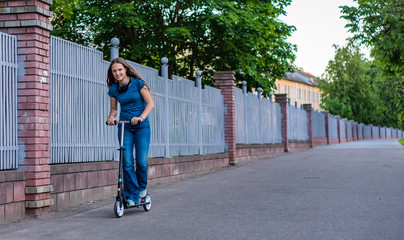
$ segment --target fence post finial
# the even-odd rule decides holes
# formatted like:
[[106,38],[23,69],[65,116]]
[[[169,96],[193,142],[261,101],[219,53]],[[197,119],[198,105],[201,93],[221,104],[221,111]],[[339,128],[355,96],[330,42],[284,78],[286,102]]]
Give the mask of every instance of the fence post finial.
[[110,60],[112,61],[114,59],[119,57],[119,47],[118,47],[120,42],[119,39],[114,37],[115,38],[112,38],[110,43],[111,43],[112,47],[111,45],[110,52]]
[[258,95],[258,99],[262,100],[261,99],[261,96],[263,91],[264,90],[260,87],[257,88]]
[[198,70],[196,72],[196,87],[201,88],[202,86],[201,81],[202,71]]
[[242,81],[242,88],[243,94],[247,94],[247,82],[246,81]]

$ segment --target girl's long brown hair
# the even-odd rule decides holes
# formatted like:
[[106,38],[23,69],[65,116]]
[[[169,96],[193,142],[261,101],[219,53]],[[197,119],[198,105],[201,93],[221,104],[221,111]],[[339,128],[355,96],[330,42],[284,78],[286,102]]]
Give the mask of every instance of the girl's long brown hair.
[[109,66],[107,74],[107,82],[108,88],[118,81],[114,78],[112,71],[112,65],[116,63],[119,63],[123,65],[126,70],[126,75],[130,77],[134,77],[139,79],[143,81],[146,85],[147,89],[150,90],[147,84],[135,70],[135,69],[126,62],[123,58],[119,57],[112,60]]

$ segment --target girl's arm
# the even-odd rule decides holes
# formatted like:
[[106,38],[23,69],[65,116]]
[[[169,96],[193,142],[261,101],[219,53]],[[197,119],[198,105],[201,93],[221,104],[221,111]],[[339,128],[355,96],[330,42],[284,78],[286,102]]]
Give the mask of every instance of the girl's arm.
[[140,90],[140,93],[142,96],[146,104],[146,106],[143,112],[140,116],[131,118],[131,122],[132,124],[137,125],[139,120],[144,121],[150,113],[154,107],[153,99],[149,89],[145,86]]
[[114,125],[114,124],[116,120],[115,118],[117,113],[117,99],[112,97],[110,97],[110,111],[109,116],[107,120],[108,125]]

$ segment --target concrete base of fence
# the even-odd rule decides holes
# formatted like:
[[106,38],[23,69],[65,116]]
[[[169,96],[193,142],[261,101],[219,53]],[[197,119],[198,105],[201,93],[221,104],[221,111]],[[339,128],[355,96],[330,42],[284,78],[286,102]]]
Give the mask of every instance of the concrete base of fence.
[[84,163],[52,165],[51,168],[51,183],[54,189],[51,195],[54,203],[51,208],[52,211],[59,210],[91,201],[107,199],[113,196],[114,192],[114,187],[117,182],[118,172],[118,162],[95,162],[93,163]]
[[[51,165],[51,184],[53,187],[51,194],[51,200],[52,204],[50,210],[55,211],[74,206],[87,202],[108,199],[112,199],[116,193],[118,174],[118,162],[91,162],[89,163],[75,163]],[[217,169],[229,166],[229,153],[220,153],[214,154],[174,157],[172,158],[155,158],[149,159],[149,184],[153,184],[182,179],[186,177],[202,174]],[[8,171],[6,172],[0,172],[0,210],[0,224],[11,222],[24,218],[26,216],[25,195],[25,171]]]
[[311,142],[309,141],[303,141],[289,140],[289,144],[288,142],[289,148],[289,152],[294,152],[304,150],[310,149],[311,147]]
[[12,222],[24,218],[26,214],[25,209],[25,171],[7,171],[5,172],[0,172],[0,224],[5,223]]
[[284,144],[237,144],[236,147],[237,159],[236,163],[240,163],[242,162],[254,160],[267,158],[270,157],[284,153]]
[[329,143],[330,144],[338,144],[339,143],[339,139],[337,138],[330,138]]
[[[112,199],[116,193],[118,174],[118,162],[94,162],[92,163],[64,164],[51,166],[51,180],[54,190],[51,195],[54,203],[51,209],[52,211],[59,210],[81,204],[86,202],[99,200]],[[180,179],[204,173],[215,169],[229,166],[229,158],[227,153],[222,154],[216,154],[187,156],[168,158],[155,158],[149,159],[149,184],[161,183]]]
[[229,153],[220,153],[218,154],[196,155],[188,156],[184,156],[169,158],[155,158],[149,159],[149,184],[162,183],[180,179],[191,176],[193,176],[208,172],[212,170],[229,166]]
[[313,146],[316,146],[327,145],[327,139],[326,137],[322,138],[315,138],[314,136],[313,141]]

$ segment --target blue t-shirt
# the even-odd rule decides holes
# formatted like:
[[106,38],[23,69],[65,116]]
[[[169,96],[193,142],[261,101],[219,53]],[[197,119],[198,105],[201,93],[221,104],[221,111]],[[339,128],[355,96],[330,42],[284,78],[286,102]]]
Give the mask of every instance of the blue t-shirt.
[[[120,115],[119,119],[122,121],[130,121],[134,117],[139,117],[143,112],[146,106],[146,104],[141,94],[140,95],[140,90],[146,85],[142,80],[135,78],[131,78],[131,82],[129,86],[127,91],[123,92],[119,92],[118,87],[118,83],[115,83],[109,87],[108,94],[111,97],[116,98],[120,105]],[[149,116],[143,122],[137,125],[139,127],[146,127],[150,126],[149,121]]]

